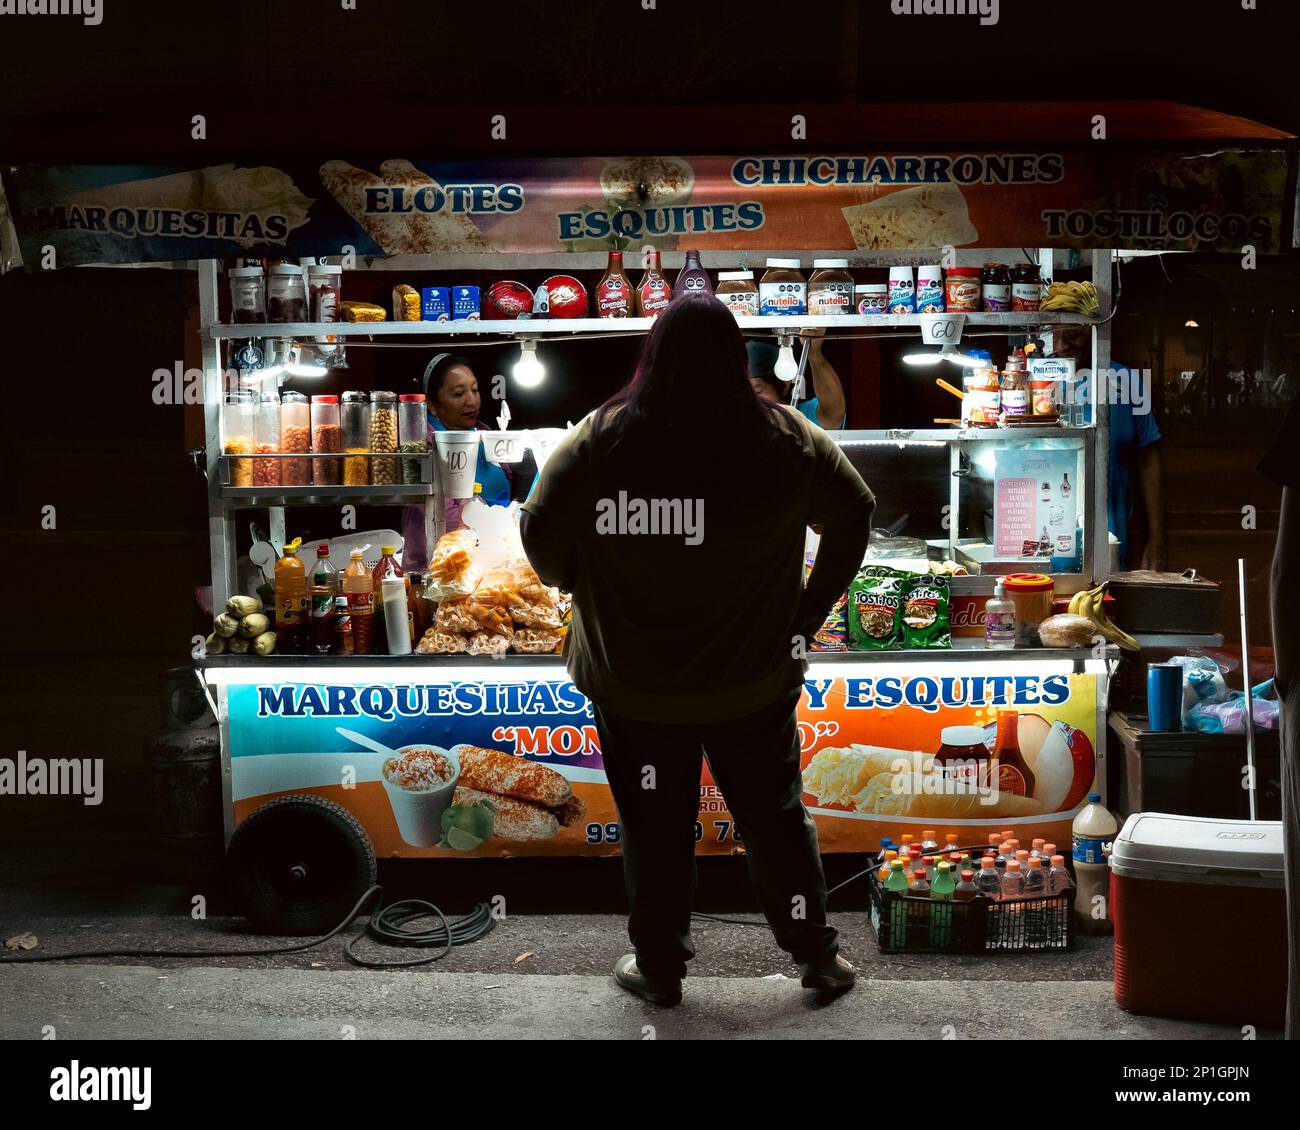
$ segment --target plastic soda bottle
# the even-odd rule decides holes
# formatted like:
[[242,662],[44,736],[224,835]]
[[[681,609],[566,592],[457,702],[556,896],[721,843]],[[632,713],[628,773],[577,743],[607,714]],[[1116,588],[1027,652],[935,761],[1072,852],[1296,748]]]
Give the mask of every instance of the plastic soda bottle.
[[334,649],[336,629],[336,601],[341,592],[341,580],[337,569],[331,564],[329,546],[323,542],[317,548],[317,558],[311,577],[311,634],[312,650],[319,655],[330,655]]
[[930,894],[932,902],[929,926],[929,942],[932,947],[945,948],[952,943],[952,906],[955,890],[955,884],[950,867],[946,860],[938,863]]
[[1032,847],[1030,854],[1030,858],[1038,858],[1044,855],[1045,838],[1037,837],[1032,840]]
[[1073,820],[1072,839],[1076,883],[1075,910],[1077,928],[1086,933],[1108,934],[1113,930],[1108,908],[1109,890],[1109,866],[1106,858],[1118,830],[1115,820],[1101,802],[1101,794],[1093,793],[1088,798],[1089,802]]
[[889,876],[885,884],[885,890],[901,897],[891,901],[889,912],[888,935],[890,947],[894,949],[904,949],[906,938],[906,918],[907,908],[903,898],[908,892],[908,883],[905,871],[905,863],[896,857],[891,863]]
[[1020,864],[1016,859],[1012,859],[1007,862],[1005,871],[1001,880],[1001,894],[1004,899],[1020,898],[1024,893],[1024,885]]
[[1015,854],[1015,858],[1020,864],[1022,875],[1026,873],[1027,867],[1030,857],[1030,851],[1023,849],[1018,849]]
[[1001,879],[993,859],[986,857],[981,863],[981,867],[975,884],[979,892],[994,900],[1001,898]]
[[960,845],[958,835],[954,833],[949,833],[945,835],[944,855],[947,855],[957,850]]
[[936,839],[936,832],[933,830],[924,830],[922,835],[921,848],[924,853],[929,854],[937,851],[939,845]]
[[883,863],[885,860],[887,852],[894,847],[892,838],[888,837],[883,837],[880,843],[880,850],[876,855],[877,860]]
[[1028,868],[1023,874],[1023,892],[1026,897],[1041,897],[1046,895],[1047,891],[1046,881],[1047,875],[1042,866],[1043,862],[1040,857],[1031,857],[1028,861]]
[[885,852],[885,858],[878,870],[878,878],[883,883],[887,883],[889,878],[892,864],[898,858],[896,850],[890,849]]
[[912,897],[926,898],[930,897],[931,887],[924,867],[918,867],[913,870],[911,882],[908,887],[908,894]]
[[976,898],[979,892],[974,880],[974,872],[968,868],[961,871],[959,880],[955,886],[953,896],[954,901],[959,902],[970,901]]
[[1047,879],[1047,889],[1049,895],[1061,894],[1070,890],[1073,885],[1073,881],[1066,866],[1064,857],[1055,853],[1051,858],[1051,864]]

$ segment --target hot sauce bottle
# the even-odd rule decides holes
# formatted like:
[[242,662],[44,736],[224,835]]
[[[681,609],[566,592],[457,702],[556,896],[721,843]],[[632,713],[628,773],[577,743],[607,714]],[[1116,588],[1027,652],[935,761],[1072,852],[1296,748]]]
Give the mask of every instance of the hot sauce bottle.
[[992,755],[995,761],[999,792],[1018,796],[1033,797],[1036,786],[1035,776],[1025,762],[1020,747],[1018,737],[1018,713],[1013,710],[999,710],[997,718],[996,736]]
[[597,316],[601,318],[624,318],[633,316],[634,305],[633,290],[630,282],[623,268],[623,252],[611,250],[609,254],[607,268],[596,289]]
[[646,254],[645,272],[635,290],[636,315],[640,317],[654,317],[669,305],[673,297],[671,285],[662,273],[660,251],[650,249]]

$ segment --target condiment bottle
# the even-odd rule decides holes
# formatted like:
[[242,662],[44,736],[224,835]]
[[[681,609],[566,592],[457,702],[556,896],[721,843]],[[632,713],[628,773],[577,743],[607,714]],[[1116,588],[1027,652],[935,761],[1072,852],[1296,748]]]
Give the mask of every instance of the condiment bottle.
[[349,613],[349,606],[347,597],[341,595],[335,599],[335,620],[333,653],[339,655],[354,655],[354,642],[351,617]]
[[336,604],[341,588],[341,580],[337,570],[330,561],[330,552],[327,544],[321,543],[317,548],[317,559],[312,573],[311,598],[312,650],[319,655],[329,655],[334,648],[337,611]]
[[658,250],[650,249],[645,254],[645,271],[635,290],[635,308],[636,316],[654,318],[672,301],[672,289],[661,268],[661,256]]
[[343,575],[343,592],[347,600],[354,653],[360,655],[371,654],[374,617],[374,594],[371,573],[363,558],[363,551],[358,548],[351,551],[349,564]]
[[308,612],[308,596],[305,569],[297,554],[301,538],[283,547],[283,556],[277,560],[274,573],[276,650],[283,654],[302,654],[306,649],[306,635]]
[[388,655],[405,655],[411,653],[411,620],[404,577],[391,574],[383,578],[381,588]]
[[[1036,779],[1023,758],[1018,739],[1018,728],[1019,714],[1014,710],[998,710],[997,727],[992,756],[996,763],[999,794],[1032,797],[1036,787]],[[1017,843],[1017,859],[1020,850]]]
[[984,312],[1009,312],[1011,308],[1011,283],[1006,265],[1001,263],[985,263],[981,276],[981,286],[982,308]]
[[1008,598],[1003,583],[999,580],[995,586],[994,594],[985,605],[985,630],[986,646],[990,649],[1014,649],[1016,642],[1016,607],[1014,602]]
[[607,269],[596,287],[596,298],[597,316],[601,318],[627,318],[633,315],[635,305],[632,287],[623,267],[623,251],[611,250],[608,256]]
[[[403,571],[394,558],[395,546],[386,545],[381,547],[381,556],[371,575],[374,600],[374,613],[377,624],[381,622],[386,623],[386,615],[383,607],[386,591],[382,586],[385,579],[391,576],[403,579]],[[374,653],[382,654],[378,639],[375,639]],[[391,654],[405,654],[404,651]]]
[[712,286],[708,273],[702,266],[700,260],[700,252],[687,250],[685,254],[684,266],[677,276],[673,294],[674,298],[680,297],[686,294],[713,294]]

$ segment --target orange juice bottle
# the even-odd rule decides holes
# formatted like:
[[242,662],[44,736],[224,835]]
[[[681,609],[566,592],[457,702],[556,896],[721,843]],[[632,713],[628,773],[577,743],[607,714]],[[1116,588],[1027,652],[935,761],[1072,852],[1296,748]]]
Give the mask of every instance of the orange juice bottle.
[[283,555],[276,562],[274,573],[276,650],[283,654],[302,654],[306,651],[309,603],[306,573],[297,551],[302,539],[298,538],[283,547]]

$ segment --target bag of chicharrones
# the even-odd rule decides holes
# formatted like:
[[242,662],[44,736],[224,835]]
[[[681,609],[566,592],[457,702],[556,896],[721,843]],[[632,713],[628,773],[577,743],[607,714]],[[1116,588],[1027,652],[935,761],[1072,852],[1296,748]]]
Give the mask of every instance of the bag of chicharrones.
[[465,634],[448,632],[435,626],[428,629],[415,648],[416,652],[422,654],[450,654],[467,652],[468,638]]
[[429,564],[425,595],[440,601],[447,597],[471,595],[475,590],[483,573],[478,560],[478,539],[473,529],[463,528],[444,534],[436,544]]
[[473,611],[474,598],[470,596],[449,596],[439,602],[434,620],[434,628],[440,632],[451,634],[470,634],[480,629],[478,620]]
[[559,590],[544,585],[527,559],[521,556],[509,564],[516,581],[516,586],[508,601],[509,611],[516,626],[557,630],[563,625],[563,619],[559,606],[560,596]]
[[558,651],[565,635],[561,630],[536,627],[517,627],[513,633],[512,648],[518,653],[552,653]]

